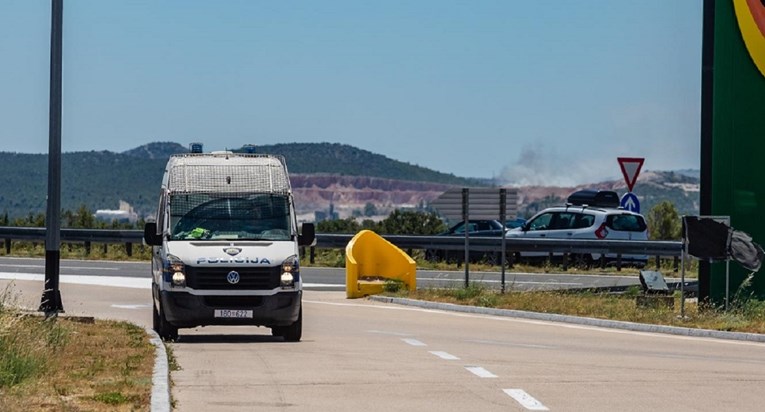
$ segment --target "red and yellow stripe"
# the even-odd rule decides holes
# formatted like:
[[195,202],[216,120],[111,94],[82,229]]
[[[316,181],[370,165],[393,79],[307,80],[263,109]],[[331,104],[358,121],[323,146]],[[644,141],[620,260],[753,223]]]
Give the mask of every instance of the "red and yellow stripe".
[[761,0],[732,0],[733,2],[736,16],[746,47],[760,73],[765,77],[765,3]]

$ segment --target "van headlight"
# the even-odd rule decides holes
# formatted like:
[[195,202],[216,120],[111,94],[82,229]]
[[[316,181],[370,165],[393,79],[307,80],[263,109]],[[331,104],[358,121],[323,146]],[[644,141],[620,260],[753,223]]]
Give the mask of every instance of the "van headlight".
[[280,284],[282,288],[292,288],[299,277],[299,260],[297,256],[293,255],[284,260],[282,263],[281,269],[282,273],[280,279]]
[[179,287],[186,287],[185,270],[185,265],[181,259],[176,256],[172,255],[167,255],[168,261],[167,270],[170,275],[171,285]]

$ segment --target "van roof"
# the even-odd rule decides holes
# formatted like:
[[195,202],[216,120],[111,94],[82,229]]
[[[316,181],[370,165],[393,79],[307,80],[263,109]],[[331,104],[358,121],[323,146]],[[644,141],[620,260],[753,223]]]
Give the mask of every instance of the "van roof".
[[285,160],[282,156],[276,155],[239,153],[186,153],[171,156],[166,167],[167,189],[172,193],[289,193],[291,189]]

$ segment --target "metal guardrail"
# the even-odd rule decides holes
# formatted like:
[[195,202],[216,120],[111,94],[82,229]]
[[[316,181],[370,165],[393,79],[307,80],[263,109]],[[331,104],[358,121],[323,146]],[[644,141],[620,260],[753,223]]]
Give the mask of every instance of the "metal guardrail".
[[[536,252],[577,254],[584,253],[625,255],[630,254],[672,258],[680,258],[682,251],[682,241],[637,241],[615,240],[559,239],[506,238],[506,252],[509,256],[514,252]],[[143,230],[78,229],[61,229],[61,243],[85,243],[88,250],[91,243],[102,243],[106,244],[125,243],[129,255],[132,249],[131,244],[143,243]],[[457,236],[431,236],[385,235],[385,239],[402,249],[431,249],[459,251],[465,248],[465,238]],[[14,227],[0,227],[0,240],[4,240],[7,254],[11,252],[11,242],[15,240],[41,242],[45,241],[46,228]],[[470,251],[501,253],[502,238],[498,237],[469,237]],[[316,234],[316,248],[343,249],[354,235],[348,234]]]

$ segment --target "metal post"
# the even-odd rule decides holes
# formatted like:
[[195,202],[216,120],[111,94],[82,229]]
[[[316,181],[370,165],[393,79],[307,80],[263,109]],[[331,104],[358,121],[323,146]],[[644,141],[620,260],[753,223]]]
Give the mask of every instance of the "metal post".
[[681,315],[680,313],[681,319],[685,319],[685,303],[684,286],[685,282],[686,262],[686,256],[688,252],[688,240],[687,225],[685,222],[685,217],[683,217],[683,239],[682,243],[681,264],[681,282],[680,286],[681,296]]
[[465,239],[464,245],[465,251],[464,249],[465,283],[465,288],[469,287],[469,188],[462,188],[462,198],[463,220]]
[[730,277],[729,272],[730,262],[730,258],[726,258],[726,277],[725,284],[726,282],[725,289],[725,311],[727,312],[729,309],[729,305],[730,283]]
[[506,249],[506,238],[504,232],[506,228],[506,222],[507,218],[506,213],[506,197],[507,191],[505,188],[501,188],[499,192],[500,198],[500,221],[503,226],[503,230],[501,242],[501,258],[500,262],[501,266],[501,293],[505,294],[505,278],[506,276],[505,271]]
[[49,131],[48,171],[48,193],[46,219],[47,223],[45,267],[45,282],[44,289],[39,310],[45,312],[46,317],[54,317],[63,310],[59,287],[60,243],[60,209],[61,157],[62,77],[62,48],[63,0],[51,0],[51,39],[50,74]]

